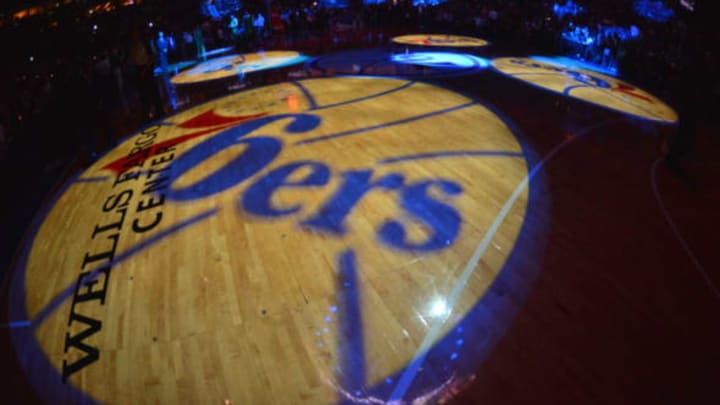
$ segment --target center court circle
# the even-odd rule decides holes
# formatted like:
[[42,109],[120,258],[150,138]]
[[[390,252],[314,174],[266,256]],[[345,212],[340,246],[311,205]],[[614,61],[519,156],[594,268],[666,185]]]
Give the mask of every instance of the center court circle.
[[480,47],[489,45],[488,41],[479,38],[464,36],[440,34],[412,34],[394,37],[392,40],[395,44],[409,45],[443,47]]
[[274,69],[298,64],[304,62],[307,58],[306,56],[294,51],[264,51],[266,52],[249,53],[240,55],[236,54],[215,58],[199,64],[192,68],[185,70],[174,76],[170,79],[173,84],[178,85],[183,85],[201,83],[216,80],[227,79],[241,75],[270,69]]
[[587,69],[571,66],[558,62],[547,62],[538,58],[512,57],[495,58],[491,63],[495,69],[506,75],[538,87],[571,97],[638,118],[664,123],[676,123],[678,119],[677,113],[670,107],[657,97],[643,90],[616,78]]
[[[30,358],[23,365],[33,381],[44,386],[47,398],[88,398],[104,403],[188,402],[223,403],[326,403],[349,398],[366,398],[383,385],[391,387],[416,359],[423,340],[431,339],[431,346],[452,338],[454,347],[436,375],[457,376],[467,362],[480,361],[477,347],[463,347],[463,335],[492,335],[504,327],[481,316],[472,323],[461,323],[486,295],[504,267],[521,232],[528,205],[529,191],[518,188],[529,173],[524,151],[506,123],[480,102],[431,84],[388,78],[345,77],[317,79],[268,86],[234,94],[177,114],[128,138],[66,186],[40,223],[14,285],[24,294],[13,313],[33,321]],[[493,247],[482,256],[457,298],[448,298],[501,211],[516,190],[517,200],[492,236]],[[406,394],[419,395],[436,387],[413,387]],[[434,324],[442,325],[437,336],[428,335]]]

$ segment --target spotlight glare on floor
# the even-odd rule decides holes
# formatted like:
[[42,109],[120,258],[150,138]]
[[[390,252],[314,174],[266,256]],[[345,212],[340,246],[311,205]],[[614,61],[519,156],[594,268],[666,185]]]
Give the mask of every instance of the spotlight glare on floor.
[[432,302],[430,309],[429,315],[437,318],[446,316],[450,311],[448,307],[447,303],[443,298],[439,298]]

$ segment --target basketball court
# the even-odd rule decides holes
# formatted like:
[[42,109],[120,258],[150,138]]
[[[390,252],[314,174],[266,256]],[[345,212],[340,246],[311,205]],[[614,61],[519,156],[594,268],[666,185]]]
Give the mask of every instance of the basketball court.
[[214,58],[201,63],[189,69],[184,70],[173,76],[170,80],[174,85],[180,85],[195,84],[241,76],[249,73],[275,69],[302,63],[307,57],[295,51],[269,51],[265,52],[242,54],[233,54]]
[[469,48],[481,47],[489,45],[489,42],[483,39],[467,36],[440,34],[411,34],[409,35],[403,35],[392,38],[393,43],[403,45],[425,46],[432,47],[446,47]]
[[[660,354],[663,344],[715,345],[720,329],[705,308],[717,307],[716,282],[703,271],[720,262],[711,246],[697,237],[709,225],[675,210],[680,206],[707,213],[713,209],[707,198],[680,202],[666,196],[681,185],[658,165],[660,139],[673,131],[678,114],[661,99],[622,80],[601,73],[523,56],[484,57],[470,52],[400,52],[378,49],[305,57],[299,50],[219,57],[181,72],[170,80],[175,85],[197,85],[260,70],[291,66],[306,79],[262,83],[199,103],[141,128],[64,183],[37,216],[18,256],[8,290],[6,330],[32,396],[49,403],[205,403],[212,404],[445,403],[522,403],[524,391],[560,390],[556,402],[584,403],[598,386],[620,386],[625,374],[639,375],[637,383],[647,387],[658,379],[651,372],[666,361],[681,363],[679,374],[695,366]],[[413,35],[393,38],[394,44],[477,48],[488,44],[483,39],[442,35]],[[708,321],[707,333],[692,339],[682,331],[689,313],[695,321]],[[672,324],[649,343],[646,329],[662,319]],[[638,399],[617,388],[601,398]],[[544,387],[542,378],[552,379],[558,386]],[[591,371],[575,379],[581,366]],[[661,393],[646,396],[652,403]]]
[[411,79],[422,79],[445,78],[456,76],[465,76],[490,67],[490,61],[480,56],[468,53],[436,50],[422,50],[394,52],[386,48],[370,48],[372,49],[351,50],[322,55],[309,59],[304,66],[309,76],[356,75],[401,77]]

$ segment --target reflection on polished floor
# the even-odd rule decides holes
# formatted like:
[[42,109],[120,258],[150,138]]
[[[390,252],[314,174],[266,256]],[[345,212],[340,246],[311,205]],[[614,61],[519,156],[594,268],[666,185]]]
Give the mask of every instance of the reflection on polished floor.
[[708,237],[717,221],[718,169],[711,152],[719,146],[705,137],[706,147],[686,169],[703,187],[691,189],[659,163],[661,141],[673,132],[677,114],[660,99],[621,80],[598,73],[518,55],[495,55],[486,49],[408,49],[391,47],[349,51],[312,58],[302,65],[256,67],[238,76],[239,64],[222,59],[210,67],[191,68],[168,82],[194,86],[175,90],[186,106],[126,137],[97,160],[67,179],[38,215],[8,284],[3,333],[19,370],[12,396],[17,402],[118,403],[318,404],[323,403],[656,403],[664,400],[703,403],[709,396],[707,382],[718,376],[720,325],[717,321],[720,258]]

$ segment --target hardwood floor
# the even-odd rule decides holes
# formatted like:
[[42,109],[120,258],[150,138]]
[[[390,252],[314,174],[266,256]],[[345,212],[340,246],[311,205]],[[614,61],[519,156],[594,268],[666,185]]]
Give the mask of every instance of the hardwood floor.
[[716,121],[701,126],[697,149],[680,178],[659,162],[663,141],[675,130],[671,124],[644,120],[537,88],[490,70],[425,82],[385,77],[321,77],[257,87],[187,109],[131,136],[70,181],[50,204],[28,252],[4,286],[2,348],[10,376],[2,382],[9,403],[61,402],[144,403],[355,403],[391,400],[499,404],[674,403],[713,404],[720,399],[714,383],[720,375],[720,298],[712,289],[720,283],[716,228],[720,221]]

